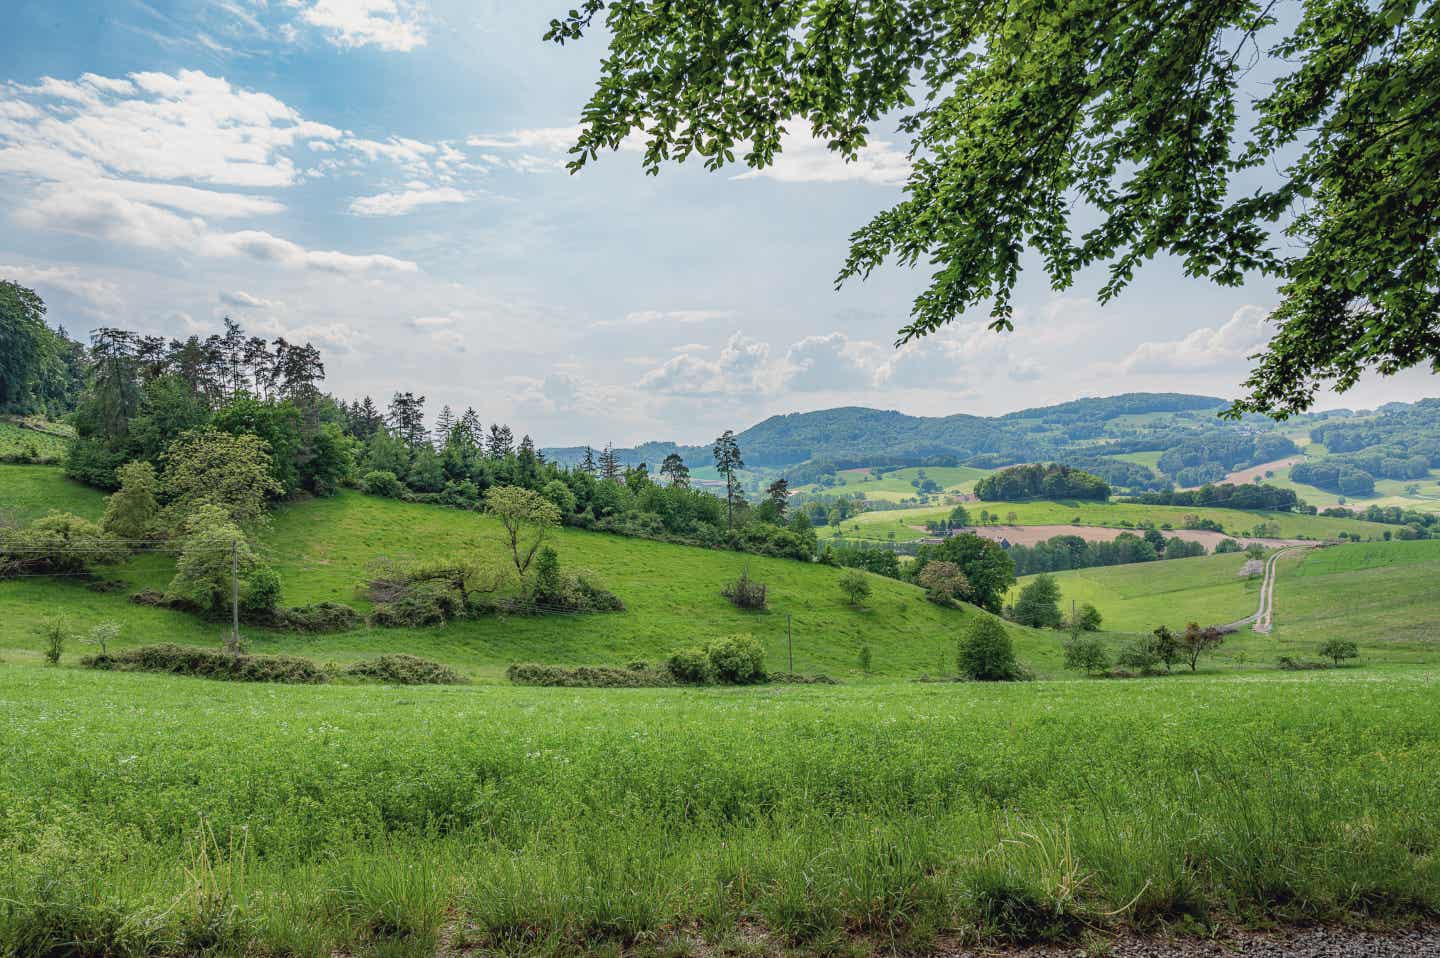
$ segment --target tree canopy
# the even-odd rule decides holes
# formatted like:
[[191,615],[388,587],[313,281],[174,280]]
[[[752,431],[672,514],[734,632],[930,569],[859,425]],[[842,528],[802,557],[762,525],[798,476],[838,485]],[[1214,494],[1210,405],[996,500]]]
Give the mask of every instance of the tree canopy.
[[[699,155],[711,171],[740,160],[754,169],[773,164],[785,133],[803,128],[847,160],[855,160],[877,124],[893,118],[912,145],[904,199],[855,232],[837,284],[891,262],[932,266],[930,284],[916,299],[899,342],[932,333],[976,306],[988,304],[993,329],[1012,328],[1012,299],[1027,249],[1036,255],[1055,290],[1067,289],[1090,266],[1107,269],[1099,299],[1115,298],[1149,259],[1172,256],[1189,275],[1232,287],[1259,273],[1279,281],[1283,300],[1272,316],[1277,328],[1232,411],[1294,412],[1309,408],[1323,383],[1346,389],[1369,367],[1387,374],[1424,362],[1440,371],[1440,218],[1434,214],[1440,197],[1440,7],[1421,0],[1212,0],[1208,2],[1077,0],[920,0],[673,4],[647,0],[588,0],[551,24],[545,38],[564,45],[603,25],[610,46],[572,151],[571,172],[636,136],[647,172]],[[1267,81],[1264,95],[1250,101],[1241,85],[1254,70]]]

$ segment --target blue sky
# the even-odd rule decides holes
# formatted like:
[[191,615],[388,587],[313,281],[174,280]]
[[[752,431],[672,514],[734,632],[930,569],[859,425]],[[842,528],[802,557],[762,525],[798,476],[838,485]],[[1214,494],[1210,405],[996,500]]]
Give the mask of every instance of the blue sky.
[[[692,163],[645,178],[635,153],[623,150],[571,177],[562,165],[602,50],[592,39],[563,49],[540,42],[549,17],[566,6],[481,0],[218,0],[214,2],[12,0],[0,52],[0,189],[5,197],[0,276],[36,287],[73,334],[112,324],[172,335],[213,332],[227,314],[260,333],[312,340],[326,352],[331,390],[383,400],[398,387],[426,394],[432,415],[443,402],[507,422],[546,445],[671,439],[693,443],[778,413],[857,403],[919,414],[992,413],[1071,398],[1136,390],[1180,390],[1232,396],[1277,297],[1268,283],[1223,290],[1184,277],[1172,262],[1153,263],[1119,302],[1101,308],[1091,299],[1096,277],[1057,297],[1033,268],[1021,283],[1016,334],[993,335],[978,314],[899,352],[890,344],[926,274],[893,268],[833,291],[848,232],[897,199],[906,168],[901,144],[883,128],[860,163],[845,166],[796,129],[778,165],[758,176],[737,168],[709,175]],[[1323,406],[1363,406],[1435,393],[1433,376],[1416,370],[1388,380],[1373,378]]]

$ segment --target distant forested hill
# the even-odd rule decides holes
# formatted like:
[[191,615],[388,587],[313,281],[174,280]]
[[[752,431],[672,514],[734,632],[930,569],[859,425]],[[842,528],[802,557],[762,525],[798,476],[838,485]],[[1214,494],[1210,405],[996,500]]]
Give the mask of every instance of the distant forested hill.
[[[1081,399],[1049,407],[1028,409],[993,418],[961,414],[942,417],[916,417],[893,411],[848,407],[773,416],[737,434],[747,466],[786,470],[802,464],[826,468],[953,462],[978,460],[989,466],[1073,456],[1168,448],[1190,434],[1216,427],[1215,413],[1227,404],[1220,398],[1170,393],[1132,393],[1113,397]],[[616,452],[623,461],[657,463],[670,452],[677,452],[693,464],[703,465],[709,458],[709,446],[681,446],[673,443],[653,442]],[[584,447],[543,449],[545,455],[562,463],[578,463],[584,456]]]

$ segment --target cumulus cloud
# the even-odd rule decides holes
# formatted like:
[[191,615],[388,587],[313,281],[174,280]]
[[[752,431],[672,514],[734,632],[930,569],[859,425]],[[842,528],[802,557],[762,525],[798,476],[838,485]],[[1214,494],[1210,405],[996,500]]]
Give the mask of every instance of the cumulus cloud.
[[60,290],[87,302],[98,311],[107,311],[119,308],[121,301],[118,289],[113,283],[96,278],[75,266],[42,266],[11,264],[0,264],[0,278],[45,290]]
[[403,190],[356,198],[348,205],[351,213],[367,216],[400,216],[425,206],[462,203],[467,202],[467,196],[461,191],[452,187],[431,188],[418,185],[412,185]]
[[423,9],[418,3],[390,0],[316,0],[301,9],[300,20],[321,29],[332,44],[342,48],[373,46],[385,51],[408,52],[426,44],[427,36],[421,20]]
[[874,384],[878,387],[922,389],[956,385],[988,376],[997,364],[1003,364],[1008,343],[1003,336],[988,329],[984,323],[960,323],[951,325],[936,333],[909,342],[886,354],[886,359],[875,369]]
[[873,368],[879,349],[878,345],[867,341],[852,341],[843,333],[835,332],[828,335],[807,337],[791,345],[785,355],[785,386],[796,391],[836,391],[870,387],[873,377]]
[[251,294],[243,290],[236,290],[232,291],[222,291],[217,297],[222,304],[238,309],[274,309],[283,308],[283,303],[262,298]]
[[1247,305],[1239,308],[1226,323],[1219,327],[1203,327],[1178,340],[1143,342],[1121,360],[1120,367],[1124,372],[1140,373],[1205,371],[1240,362],[1264,345],[1274,333],[1268,321],[1269,311],[1259,306]]
[[890,186],[905,183],[911,168],[906,153],[887,141],[872,141],[852,162],[847,162],[838,154],[830,150],[824,141],[805,135],[787,134],[782,137],[781,149],[770,166],[736,175],[733,179],[744,180],[764,178],[786,183],[823,183],[856,182]]
[[736,332],[729,339],[716,358],[712,360],[693,353],[681,353],[643,375],[639,382],[641,388],[668,395],[691,396],[742,395],[772,392],[776,384],[769,364],[770,346]]
[[460,317],[458,313],[452,313],[445,315],[418,317],[411,320],[411,325],[418,329],[436,329],[450,326],[456,323]]

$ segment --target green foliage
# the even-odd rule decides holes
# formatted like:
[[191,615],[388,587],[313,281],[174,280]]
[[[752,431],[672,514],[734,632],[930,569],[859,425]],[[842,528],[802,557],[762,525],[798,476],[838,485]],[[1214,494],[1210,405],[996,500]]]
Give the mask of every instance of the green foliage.
[[83,659],[82,664],[90,668],[119,671],[135,671],[158,672],[232,681],[316,684],[326,682],[328,677],[324,669],[307,659],[285,655],[262,655],[236,654],[222,650],[182,647],[171,643],[141,647]]
[[764,649],[750,634],[735,634],[711,643],[706,650],[709,661],[711,673],[717,681],[723,684],[745,685],[766,682],[767,675],[764,665]]
[[710,683],[713,679],[712,667],[708,653],[704,648],[688,648],[672,652],[666,660],[665,668],[675,681],[685,684],[701,685]]
[[1178,638],[1181,654],[1193,673],[1197,669],[1199,659],[1224,643],[1224,634],[1216,627],[1202,627],[1192,621]]
[[1047,574],[1040,574],[1023,587],[1014,606],[1013,617],[1020,624],[1038,628],[1058,628],[1063,620],[1059,606],[1060,590],[1055,578]]
[[1109,655],[1105,646],[1098,638],[1091,636],[1077,636],[1066,642],[1064,649],[1064,664],[1066,669],[1088,673],[1098,673],[1106,671],[1110,665]]
[[466,684],[466,679],[454,670],[437,662],[402,653],[393,653],[357,662],[345,668],[344,675],[363,678],[394,685],[457,685]]
[[48,621],[38,630],[44,645],[44,656],[48,665],[55,666],[59,664],[67,644],[72,637],[71,629],[67,621],[63,618],[56,618]]
[[487,512],[500,521],[505,530],[517,575],[523,578],[531,562],[551,530],[560,523],[560,511],[554,503],[532,490],[514,486],[497,486],[487,491],[485,500]]
[[1354,641],[1336,638],[1332,638],[1320,644],[1318,649],[1319,655],[1331,659],[1337,667],[1345,660],[1357,658],[1359,654],[1357,645]]
[[217,504],[201,502],[189,515],[182,529],[181,550],[175,573],[166,591],[167,600],[187,604],[210,616],[221,617],[231,611],[237,573],[241,608],[252,614],[268,611],[278,603],[280,584],[277,574],[261,561],[225,508]]
[[748,563],[737,579],[726,583],[722,588],[720,594],[728,600],[737,608],[747,610],[760,610],[765,608],[767,603],[767,590],[765,584],[751,580]]
[[969,594],[969,582],[957,563],[942,560],[932,560],[927,562],[916,576],[916,584],[925,589],[927,598],[942,605],[947,605],[966,598]]
[[858,654],[858,663],[861,673],[868,675],[871,671],[873,663],[873,654],[869,643],[863,643]]
[[266,442],[252,435],[234,435],[214,430],[188,432],[169,446],[163,456],[163,488],[169,502],[168,509],[176,525],[182,525],[205,505],[219,506],[231,522],[242,529],[256,529],[265,519],[268,498],[282,493],[283,489],[272,477],[272,462]]
[[137,540],[150,538],[158,532],[160,509],[158,498],[160,487],[154,467],[149,462],[132,462],[120,467],[115,473],[121,487],[109,496],[101,525],[106,535],[119,539]]
[[1001,621],[991,616],[977,616],[967,631],[958,642],[957,666],[961,675],[976,681],[1008,681],[1023,677],[1023,673],[1015,657],[1012,642]]
[[836,584],[850,605],[860,607],[871,595],[873,590],[869,580],[865,573],[855,569],[849,569],[841,574]]
[[922,545],[917,552],[916,561],[912,567],[916,576],[920,575],[928,562],[938,560],[950,562],[957,566],[968,584],[967,600],[991,612],[1000,610],[1003,594],[1015,581],[1013,560],[998,543],[973,534],[963,533],[951,537],[937,546]]
[[402,498],[406,489],[394,473],[386,470],[372,470],[364,475],[361,481],[361,489],[368,494],[389,498]]
[[1103,620],[1103,616],[1093,604],[1087,602],[1080,605],[1077,617],[1077,625],[1080,630],[1093,632],[1099,630]]
[[1095,475],[1061,464],[1051,463],[1047,465],[1032,464],[1009,467],[980,479],[974,488],[977,499],[989,501],[1022,501],[1034,499],[1071,499],[1105,501],[1110,497],[1109,485]]
[[1124,646],[1116,655],[1116,664],[1125,669],[1148,675],[1156,672],[1162,663],[1153,641],[1147,638],[1141,638],[1132,641]]
[[83,574],[98,566],[121,561],[126,551],[108,537],[97,524],[69,513],[51,512],[20,530],[8,533],[0,532],[0,579],[22,575]]
[[506,677],[513,685],[551,687],[596,688],[641,688],[674,686],[678,681],[684,684],[704,684],[706,680],[681,679],[671,671],[593,666],[566,667],[533,663],[512,664],[506,671]]

